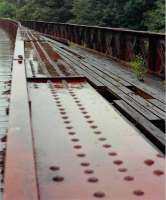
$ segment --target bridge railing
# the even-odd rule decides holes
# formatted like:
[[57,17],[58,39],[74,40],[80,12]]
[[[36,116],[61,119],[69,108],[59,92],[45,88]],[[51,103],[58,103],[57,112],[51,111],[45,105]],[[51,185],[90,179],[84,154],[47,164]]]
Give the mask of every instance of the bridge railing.
[[166,76],[165,75],[165,34],[151,32],[137,31],[125,29],[93,26],[78,25],[74,24],[57,23],[38,21],[25,21],[21,24],[30,28],[45,34],[47,34],[57,39],[59,38],[63,40],[66,40],[97,51],[102,53],[119,61],[122,61],[129,66],[129,62],[137,55],[141,55],[143,57],[146,64],[149,72],[154,73],[162,77]]
[[14,44],[15,42],[16,35],[17,33],[17,29],[19,25],[19,23],[13,20],[2,18],[0,18],[0,28],[3,28],[8,33],[10,37],[13,42]]

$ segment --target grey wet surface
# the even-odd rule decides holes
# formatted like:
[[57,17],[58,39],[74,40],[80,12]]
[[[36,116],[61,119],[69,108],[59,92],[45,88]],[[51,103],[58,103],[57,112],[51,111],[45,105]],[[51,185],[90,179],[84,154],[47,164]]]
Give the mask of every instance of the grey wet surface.
[[135,75],[131,70],[126,67],[125,67],[114,61],[109,58],[102,56],[104,55],[99,55],[88,51],[84,49],[77,46],[72,46],[72,48],[76,50],[78,53],[84,57],[84,60],[86,60],[90,62],[95,64],[96,63],[100,64],[103,69],[103,70],[110,71],[118,77],[127,81],[138,87],[148,93],[154,97],[158,99],[165,100],[165,87],[164,80],[163,82],[160,78],[150,75],[149,75],[145,77],[145,81],[143,82],[138,81]]
[[114,60],[103,55],[85,48],[77,45],[75,44],[71,44],[70,47],[56,41],[51,40],[47,38],[47,41],[49,41],[51,45],[55,47],[56,45],[56,51],[58,46],[60,50],[60,52],[65,50],[65,52],[71,55],[76,58],[77,62],[77,63],[80,67],[83,63],[81,62],[90,64],[92,68],[92,66],[97,66],[99,67],[101,71],[111,74],[111,76],[116,77],[116,80],[119,81],[127,83],[136,87],[142,90],[146,93],[159,100],[163,102],[165,102],[165,82],[158,77],[153,75],[149,75],[149,74],[144,78],[144,82],[139,81],[136,77],[132,70],[119,63],[114,61]]
[[[10,40],[7,34],[0,28],[0,140],[2,137],[3,139],[6,134],[8,126],[8,120],[7,109],[9,105],[10,86],[11,74],[12,53],[12,45]],[[5,143],[1,141],[0,142],[0,151],[3,152],[5,148]],[[0,181],[0,200],[2,199],[2,195],[1,191],[3,190],[3,185]],[[2,169],[0,166],[0,171],[2,171]],[[2,179],[2,175],[0,175],[1,180]]]

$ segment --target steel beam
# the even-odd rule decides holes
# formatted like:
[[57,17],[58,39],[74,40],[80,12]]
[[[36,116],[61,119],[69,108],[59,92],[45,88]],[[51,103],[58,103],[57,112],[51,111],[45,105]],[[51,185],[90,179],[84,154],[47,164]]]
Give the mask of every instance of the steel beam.
[[10,110],[9,122],[8,137],[6,157],[5,168],[5,187],[4,200],[38,200],[38,194],[36,178],[34,155],[33,149],[32,134],[30,119],[29,107],[28,100],[27,85],[26,81],[24,60],[23,60],[21,64],[17,61],[18,55],[22,55],[24,59],[24,57],[24,42],[21,38],[20,34],[20,30],[18,29],[15,47],[12,76],[12,82]]

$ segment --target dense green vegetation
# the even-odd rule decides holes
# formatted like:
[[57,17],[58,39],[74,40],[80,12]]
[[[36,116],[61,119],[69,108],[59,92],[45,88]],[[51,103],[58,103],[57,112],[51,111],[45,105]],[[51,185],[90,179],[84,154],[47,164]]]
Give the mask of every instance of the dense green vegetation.
[[43,20],[61,22],[67,22],[83,24],[90,25],[95,25],[115,27],[132,28],[130,29],[145,30],[164,32],[165,30],[165,0],[0,0],[0,17],[10,17],[23,20],[28,19]]

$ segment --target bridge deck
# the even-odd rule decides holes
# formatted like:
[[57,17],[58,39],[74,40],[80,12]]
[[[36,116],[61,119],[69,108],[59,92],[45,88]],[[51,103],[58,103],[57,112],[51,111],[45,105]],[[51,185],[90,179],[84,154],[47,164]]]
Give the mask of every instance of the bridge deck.
[[[164,125],[165,113],[164,92],[164,88],[160,80],[156,80],[156,86],[154,86],[155,81],[148,77],[145,81],[145,83],[140,83],[133,77],[131,77],[131,72],[125,70],[125,68],[121,68],[122,72],[120,70],[120,66],[116,63],[109,61],[98,55],[98,57],[82,49],[75,49],[53,40],[49,39],[38,33],[28,31],[26,36],[25,33],[26,41],[27,51],[31,52],[33,48],[38,52],[36,56],[40,62],[40,66],[35,66],[36,61],[27,55],[28,59],[27,64],[29,77],[41,77],[45,76],[56,77],[71,77],[81,75],[86,77],[91,84],[103,94],[108,94],[109,101],[114,104],[116,108],[123,112],[125,115],[129,116],[131,121],[134,121],[137,127],[141,128],[145,135],[150,138],[163,152],[165,148],[164,145],[165,141],[164,137],[165,123]],[[147,84],[151,79],[152,85]],[[122,73],[125,75],[122,78]]]
[[[94,86],[100,93],[109,91],[112,103],[120,105],[126,103],[129,109],[134,109],[138,121],[144,123],[144,129],[147,128],[146,122],[150,123],[147,133],[147,137],[152,141],[157,143],[157,147],[163,150],[164,140],[164,134],[162,128],[164,110],[160,104],[164,104],[161,99],[157,99],[151,95],[139,90],[134,93],[133,83],[118,77],[108,69],[106,70],[101,70],[97,61],[88,60],[84,55],[77,52],[70,48],[24,28],[18,31],[13,63],[12,80],[12,84],[7,146],[6,152],[5,173],[5,187],[4,200],[27,200],[32,199],[51,200],[55,199],[62,200],[70,200],[77,199],[81,200],[102,199],[132,200],[142,199],[149,200],[164,199],[164,157],[161,152],[150,143],[149,140],[145,139],[141,132],[136,128],[112,105],[93,88]],[[23,60],[19,61],[19,55],[23,56]],[[91,86],[87,81],[87,80],[93,85]]]

